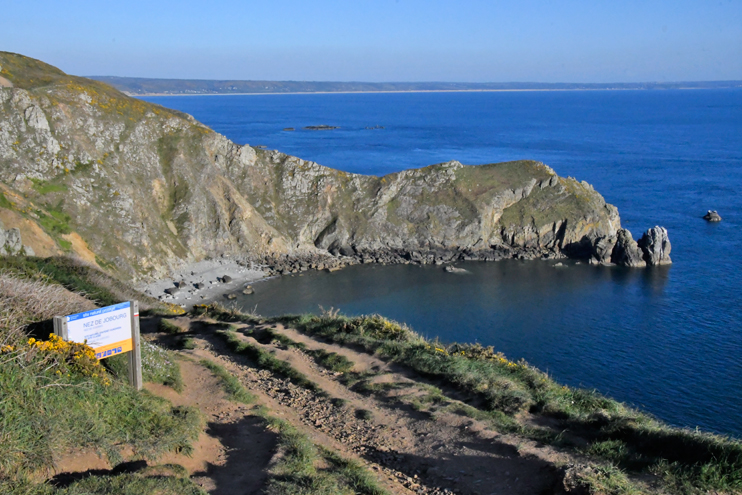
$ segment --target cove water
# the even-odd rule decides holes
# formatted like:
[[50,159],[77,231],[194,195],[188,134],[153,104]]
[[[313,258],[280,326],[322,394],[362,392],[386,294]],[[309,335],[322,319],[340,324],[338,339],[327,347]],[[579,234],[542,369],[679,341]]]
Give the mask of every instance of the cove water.
[[[392,266],[357,266],[333,273],[312,273],[269,280],[255,285],[256,294],[240,300],[244,307],[266,315],[320,310],[319,306],[339,308],[346,314],[379,313],[405,323],[428,337],[492,345],[512,359],[523,358],[565,383],[592,388],[643,409],[672,424],[742,436],[742,140],[742,90],[348,94],[155,97],[145,99],[186,112],[239,144],[262,145],[345,171],[378,175],[455,159],[469,165],[530,158],[551,165],[558,174],[588,181],[612,204],[617,205],[623,224],[637,238],[652,225],[667,227],[672,245],[673,266],[642,270],[590,266],[568,262],[562,267],[542,261],[459,264],[472,273],[463,275],[445,273],[438,267]],[[700,218],[709,209],[718,210],[724,221],[711,225]],[[303,130],[310,125],[340,126],[330,131]]]

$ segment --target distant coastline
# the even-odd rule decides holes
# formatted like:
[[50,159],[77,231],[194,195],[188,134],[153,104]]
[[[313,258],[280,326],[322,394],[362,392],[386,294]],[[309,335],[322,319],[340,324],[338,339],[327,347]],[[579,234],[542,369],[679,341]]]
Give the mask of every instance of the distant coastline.
[[92,78],[109,84],[130,96],[185,96],[230,95],[291,94],[342,94],[385,93],[437,93],[460,92],[509,92],[542,91],[586,91],[719,89],[742,88],[742,81],[658,82],[628,83],[447,83],[375,83],[353,82],[275,81],[237,81],[215,80],[160,79],[103,76],[93,76]]

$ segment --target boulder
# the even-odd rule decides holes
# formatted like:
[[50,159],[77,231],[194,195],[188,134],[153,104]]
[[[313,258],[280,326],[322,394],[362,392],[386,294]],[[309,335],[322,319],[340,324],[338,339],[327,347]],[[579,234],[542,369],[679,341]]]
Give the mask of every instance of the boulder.
[[645,267],[646,263],[642,251],[639,247],[637,242],[633,240],[631,233],[626,229],[619,229],[617,233],[615,242],[610,259],[612,263],[623,266],[634,267]]
[[204,288],[205,286],[206,285],[202,282],[197,282],[193,284],[195,289],[199,290]]
[[232,277],[228,275],[224,275],[222,278],[222,282],[225,283],[229,283],[233,281]]
[[181,290],[177,287],[169,287],[171,288],[166,288],[164,291],[166,294],[173,295],[177,294]]
[[648,265],[663,265],[672,263],[670,256],[671,246],[667,231],[664,227],[656,226],[647,231],[637,243],[643,253],[643,257]]
[[702,217],[709,222],[720,222],[722,219],[718,212],[714,210],[708,210],[706,214]]
[[4,242],[2,246],[0,246],[2,254],[17,254],[21,251],[22,245],[20,229],[16,228],[11,228],[11,229],[4,231]]

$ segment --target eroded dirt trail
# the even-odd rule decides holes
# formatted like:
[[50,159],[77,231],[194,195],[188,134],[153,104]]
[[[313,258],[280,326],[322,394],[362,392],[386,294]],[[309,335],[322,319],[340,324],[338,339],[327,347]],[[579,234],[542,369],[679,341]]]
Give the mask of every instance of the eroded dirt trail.
[[[198,339],[199,349],[190,352],[195,356],[207,356],[234,369],[245,387],[255,393],[278,415],[296,424],[301,424],[315,442],[339,451],[342,455],[361,458],[386,480],[386,485],[396,493],[411,492],[425,494],[459,493],[480,494],[529,494],[550,493],[556,480],[556,463],[570,460],[552,448],[494,431],[486,424],[457,412],[457,401],[441,395],[423,382],[411,379],[409,372],[394,370],[395,366],[366,353],[319,341],[282,326],[271,326],[272,330],[306,346],[305,351],[253,337],[265,329],[260,326],[236,325],[239,339],[269,352],[303,374],[318,387],[317,391],[309,390],[269,371],[256,368],[250,361],[229,351],[221,337],[215,335],[209,321],[192,324]],[[323,369],[306,351],[320,350],[339,353],[354,363],[353,374],[344,374]]]
[[206,368],[188,359],[184,359],[179,362],[186,388],[181,394],[166,386],[147,383],[146,387],[150,392],[168,399],[175,405],[194,406],[206,416],[207,428],[195,444],[192,456],[169,454],[160,459],[160,463],[176,463],[186,468],[196,482],[210,493],[220,495],[243,494],[260,494],[267,478],[267,469],[276,450],[276,434],[269,430],[262,419],[250,413],[252,407],[236,403],[227,399],[219,380]]

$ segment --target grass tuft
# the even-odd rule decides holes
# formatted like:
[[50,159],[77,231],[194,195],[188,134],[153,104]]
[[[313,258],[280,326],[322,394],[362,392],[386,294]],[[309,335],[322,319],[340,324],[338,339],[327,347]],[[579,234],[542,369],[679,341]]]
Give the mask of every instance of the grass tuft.
[[239,380],[229,373],[224,367],[206,359],[202,359],[199,363],[207,368],[218,377],[219,377],[225,390],[232,400],[246,404],[251,404],[255,402],[256,398],[253,394],[249,393],[242,385]]
[[273,356],[269,353],[254,345],[240,340],[235,332],[227,330],[219,330],[216,333],[224,338],[230,349],[239,354],[245,355],[255,362],[258,366],[288,378],[294,384],[313,391],[319,394],[324,394],[324,391],[313,382],[309,380],[306,376],[295,369],[288,363]]

